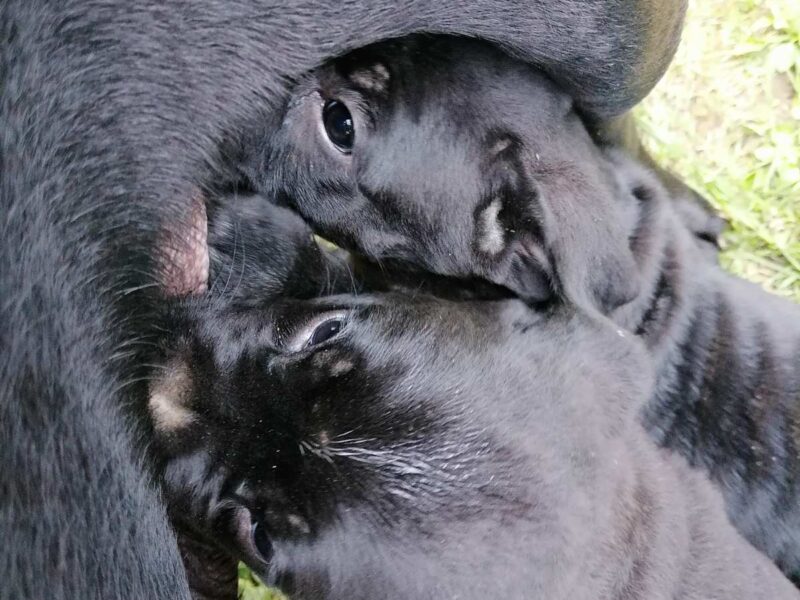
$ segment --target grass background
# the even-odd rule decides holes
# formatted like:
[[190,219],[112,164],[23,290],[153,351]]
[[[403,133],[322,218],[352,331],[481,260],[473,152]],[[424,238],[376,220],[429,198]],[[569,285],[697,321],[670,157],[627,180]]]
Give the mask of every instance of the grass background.
[[736,274],[759,283],[771,291],[800,301],[800,0],[692,0],[690,4],[681,45],[668,73],[636,111],[644,141],[659,163],[669,167],[713,203],[730,225],[723,238],[722,266]]
[[[800,0],[694,0],[690,3],[682,44],[666,76],[636,111],[646,145],[660,163],[670,168],[711,201],[730,224],[723,237],[722,266],[736,274],[759,283],[771,291],[800,301]],[[239,591],[241,600],[279,600],[284,597],[260,585],[244,566],[240,568]]]

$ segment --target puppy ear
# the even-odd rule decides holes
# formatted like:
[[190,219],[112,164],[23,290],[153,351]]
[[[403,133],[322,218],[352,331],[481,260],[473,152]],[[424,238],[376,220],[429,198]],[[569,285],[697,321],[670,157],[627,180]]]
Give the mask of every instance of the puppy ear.
[[612,165],[607,164],[601,155],[591,153],[583,160],[564,160],[557,168],[539,169],[533,173],[540,191],[539,203],[548,214],[550,225],[545,232],[546,247],[550,250],[560,292],[573,302],[593,307],[606,314],[636,298],[640,290],[641,276],[631,245],[631,237],[635,232],[638,219],[638,202],[629,189],[621,185]]
[[473,241],[473,251],[482,263],[489,266],[484,268],[484,275],[488,280],[505,287],[527,302],[540,303],[549,301],[558,290],[552,258],[547,248],[547,232],[551,227],[546,209],[539,202],[539,193],[534,184],[522,174],[522,169],[517,156],[518,141],[509,136],[500,136],[489,143],[495,163],[493,167],[495,181],[489,197],[480,204],[474,214],[475,230]]
[[545,247],[542,232],[544,228],[541,223],[534,223],[532,216],[524,218],[532,225],[528,228],[508,215],[502,207],[514,203],[515,199],[498,196],[478,214],[476,221],[475,251],[488,266],[485,276],[488,280],[505,287],[524,300],[533,303],[542,303],[551,299],[556,291],[552,261]]
[[626,229],[621,214],[614,210],[613,204],[616,200],[607,191],[600,190],[584,198],[578,198],[578,210],[559,222],[559,238],[554,244],[555,261],[560,283],[566,296],[575,302],[585,303],[598,309],[604,314],[609,314],[615,309],[634,300],[640,292],[641,275],[629,242],[630,231]]
[[557,291],[557,285],[552,267],[552,262],[543,246],[538,241],[526,236],[514,241],[509,249],[509,264],[506,286],[528,303],[539,304],[547,302],[553,298]]
[[593,282],[593,292],[595,301],[603,313],[607,314],[616,308],[632,301],[636,298],[640,290],[640,279],[636,263],[631,252],[621,243],[612,242],[604,245],[605,253],[598,258],[598,269],[592,278]]

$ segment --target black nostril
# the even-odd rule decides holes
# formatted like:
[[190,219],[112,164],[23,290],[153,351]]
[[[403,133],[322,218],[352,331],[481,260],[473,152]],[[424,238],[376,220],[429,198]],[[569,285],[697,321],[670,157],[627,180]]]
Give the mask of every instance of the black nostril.
[[262,522],[256,521],[252,526],[252,534],[253,542],[261,557],[265,562],[269,562],[274,554],[273,546],[265,526]]

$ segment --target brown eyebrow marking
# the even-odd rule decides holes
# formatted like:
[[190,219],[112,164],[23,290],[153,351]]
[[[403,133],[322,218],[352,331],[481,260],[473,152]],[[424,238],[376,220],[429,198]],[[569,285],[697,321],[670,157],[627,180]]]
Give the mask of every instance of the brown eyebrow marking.
[[171,433],[190,425],[195,420],[195,414],[187,404],[192,391],[192,382],[187,366],[179,361],[168,365],[164,373],[152,381],[150,385],[150,396],[148,402],[148,408],[157,430],[162,433]]
[[348,78],[354,86],[362,89],[367,92],[382,94],[387,93],[390,76],[388,68],[383,63],[375,63],[371,66],[356,69],[349,74]]

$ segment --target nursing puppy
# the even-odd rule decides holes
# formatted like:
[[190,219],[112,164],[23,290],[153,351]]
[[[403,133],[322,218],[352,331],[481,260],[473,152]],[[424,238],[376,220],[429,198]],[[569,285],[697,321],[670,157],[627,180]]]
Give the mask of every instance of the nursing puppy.
[[[173,314],[177,334],[165,347],[164,368],[150,383],[159,449],[164,454],[167,495],[182,523],[217,544],[297,599],[571,598],[788,600],[800,594],[769,560],[746,542],[728,522],[719,493],[679,458],[656,448],[637,420],[638,408],[650,392],[650,360],[633,336],[566,306],[539,315],[517,300],[455,303],[424,295],[386,295],[283,302],[246,310],[198,301]],[[203,597],[226,597],[210,586]]]
[[[186,323],[182,306],[197,303],[210,312],[214,306],[223,306],[229,315],[225,325],[229,341],[245,333],[237,328],[237,321],[247,322],[248,315],[258,314],[280,298],[284,301],[298,301],[335,293],[357,291],[346,255],[336,251],[323,252],[307,225],[294,213],[253,194],[222,194],[211,199],[204,228],[207,235],[183,235],[190,243],[173,257],[181,266],[185,281],[195,281],[195,292],[208,291],[205,295],[174,296],[159,316],[156,327],[163,332],[182,331]],[[170,522],[177,533],[178,543],[193,599],[236,598],[237,580],[236,563],[229,552],[220,547],[214,531],[202,527],[184,508],[174,494],[167,494]],[[168,430],[186,421],[188,413],[168,400],[170,390],[149,395],[148,416],[156,431]],[[152,447],[156,470],[161,480],[168,457],[157,444]],[[164,367],[160,358],[151,356],[144,361],[162,375],[154,363]],[[183,376],[181,369],[167,369],[168,376],[177,382]],[[189,501],[200,502],[200,498],[191,497]]]
[[490,46],[472,41],[423,37],[370,47],[328,65],[299,83],[285,113],[282,127],[266,139],[261,161],[254,166],[260,190],[297,210],[323,235],[376,261],[400,261],[433,273],[464,278],[477,276],[504,286],[530,301],[542,302],[562,293],[574,298],[585,295],[608,311],[635,298],[639,286],[621,220],[613,175],[570,98],[541,73]]
[[659,367],[655,394],[643,411],[643,422],[659,443],[680,452],[694,465],[705,468],[723,491],[730,517],[739,530],[790,575],[800,572],[800,371],[800,307],[726,273],[704,256],[703,251],[689,236],[672,209],[670,199],[652,173],[619,154],[612,154],[621,184],[633,191],[638,200],[636,211],[631,216],[630,240],[643,284],[638,299],[614,312],[613,319],[644,338]]
[[421,39],[375,46],[325,66],[300,83],[286,111],[282,128],[268,140],[264,186],[279,200],[296,209],[328,237],[384,264],[394,261],[458,278],[481,277],[509,288],[527,300],[542,304],[558,299],[598,308],[645,337],[659,364],[656,392],[644,415],[656,438],[707,469],[724,490],[731,518],[744,534],[789,573],[800,569],[800,435],[800,309],[723,273],[709,257],[710,244],[688,234],[686,224],[702,225],[706,216],[689,198],[669,196],[653,175],[622,154],[596,145],[568,97],[540,73],[478,43]]
[[[4,0],[0,5],[0,362],[0,589],[1,598],[184,598],[188,595],[173,537],[150,479],[149,437],[137,389],[142,373],[139,350],[149,346],[163,289],[187,283],[160,252],[164,235],[179,230],[210,187],[237,182],[236,157],[247,133],[271,127],[294,77],[353,48],[419,31],[484,37],[530,60],[544,61],[601,122],[621,114],[643,97],[664,72],[678,42],[685,0],[605,0],[589,4],[552,0],[536,3],[500,0],[413,0],[401,9],[386,0],[333,3],[316,0],[279,7],[267,0],[128,1],[124,0]],[[165,270],[178,280],[163,279]]]

